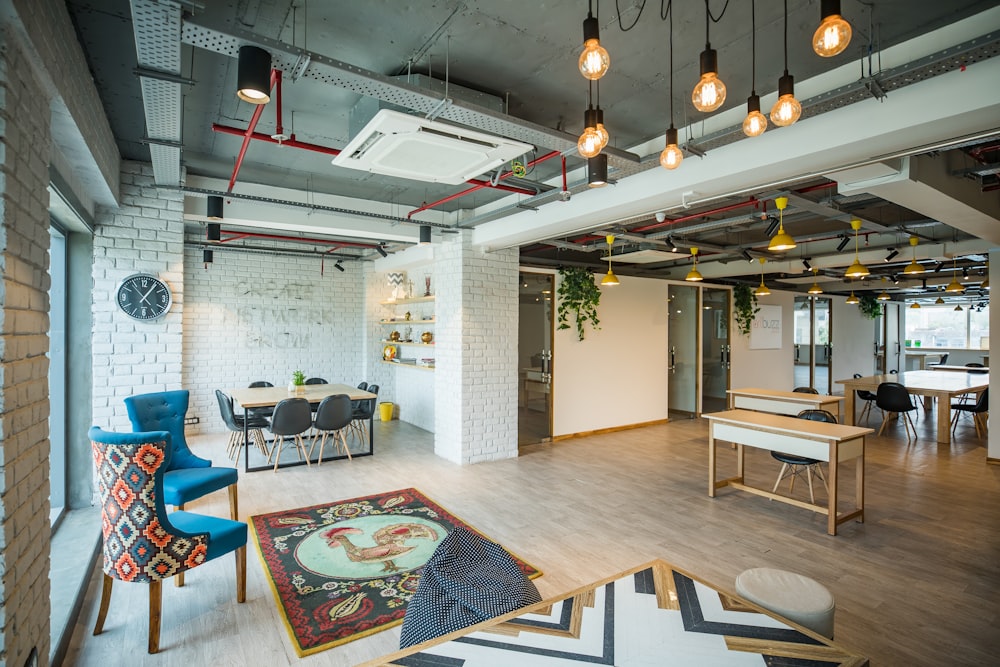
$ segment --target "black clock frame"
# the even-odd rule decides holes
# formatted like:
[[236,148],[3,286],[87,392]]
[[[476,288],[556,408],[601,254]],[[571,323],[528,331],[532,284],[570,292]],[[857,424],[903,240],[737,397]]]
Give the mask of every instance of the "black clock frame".
[[162,280],[154,275],[146,273],[136,273],[127,277],[120,282],[115,294],[116,303],[121,311],[134,320],[147,322],[155,320],[165,315],[170,310],[172,303],[172,295],[169,286]]

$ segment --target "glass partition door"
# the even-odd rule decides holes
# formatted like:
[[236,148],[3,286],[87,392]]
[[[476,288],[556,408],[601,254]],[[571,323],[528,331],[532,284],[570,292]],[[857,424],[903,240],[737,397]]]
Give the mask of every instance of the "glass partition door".
[[551,440],[552,428],[552,352],[554,276],[550,274],[539,274],[522,272],[519,277],[518,396],[518,445],[532,444]]
[[698,383],[698,312],[699,288],[679,285],[669,285],[668,291],[668,416],[672,419],[684,417],[693,418],[697,413]]
[[730,308],[730,290],[717,288],[703,288],[701,293],[702,297],[701,317],[702,325],[702,396],[701,413],[709,413],[725,410],[727,405],[730,373],[730,356],[731,350],[729,334]]

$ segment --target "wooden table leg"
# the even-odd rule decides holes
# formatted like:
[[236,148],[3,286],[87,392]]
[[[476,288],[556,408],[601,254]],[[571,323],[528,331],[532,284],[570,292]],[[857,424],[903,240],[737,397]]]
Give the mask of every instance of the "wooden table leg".
[[855,412],[856,407],[855,402],[856,392],[848,386],[845,390],[845,420],[848,425],[857,425],[857,420]]
[[743,444],[737,444],[737,474],[738,480],[741,484],[745,482],[745,449]]
[[856,504],[860,512],[856,522],[864,523],[864,484],[865,464],[864,466],[866,440],[863,436],[861,443],[861,455],[857,458],[856,465]]
[[838,459],[837,442],[831,441],[828,446],[829,453],[828,508],[828,527],[827,531],[829,535],[836,535],[837,533],[838,467]]
[[714,498],[716,494],[716,488],[715,484],[716,476],[716,449],[714,435],[714,422],[710,424],[708,444],[709,452],[709,471],[708,490],[709,496]]
[[937,440],[938,444],[950,445],[951,397],[950,395],[938,396],[937,425]]

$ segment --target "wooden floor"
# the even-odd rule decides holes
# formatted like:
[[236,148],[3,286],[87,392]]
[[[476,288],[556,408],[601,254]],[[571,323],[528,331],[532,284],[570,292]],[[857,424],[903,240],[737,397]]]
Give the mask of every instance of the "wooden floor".
[[[873,665],[995,665],[1000,647],[1000,466],[987,466],[985,440],[976,439],[971,420],[964,421],[951,448],[935,445],[933,418],[922,412],[917,426],[922,439],[907,446],[898,423],[867,444],[866,523],[845,523],[837,537],[827,536],[822,515],[731,489],[723,489],[715,500],[707,496],[706,424],[700,419],[522,448],[520,458],[462,467],[433,456],[432,435],[400,422],[376,423],[376,456],[312,467],[240,475],[240,511],[245,516],[413,486],[545,572],[535,583],[545,598],[659,557],[732,591],[735,576],[745,568],[767,566],[793,570],[815,578],[831,589],[837,601],[835,640],[870,657]],[[227,556],[189,572],[185,588],[164,585],[161,654],[146,655],[147,587],[117,583],[103,635],[91,636],[97,608],[95,572],[65,665],[283,665],[300,662],[291,647],[254,547],[248,553],[247,602],[236,604],[232,557]],[[353,665],[397,649],[398,627],[300,660],[313,665]],[[748,481],[770,487],[779,467],[764,451],[749,450]],[[196,452],[222,461],[225,435],[191,439]],[[226,495],[219,492],[187,509],[221,515],[228,513]],[[735,452],[721,446],[720,477],[735,470]],[[852,490],[854,481],[848,476],[843,489]]]

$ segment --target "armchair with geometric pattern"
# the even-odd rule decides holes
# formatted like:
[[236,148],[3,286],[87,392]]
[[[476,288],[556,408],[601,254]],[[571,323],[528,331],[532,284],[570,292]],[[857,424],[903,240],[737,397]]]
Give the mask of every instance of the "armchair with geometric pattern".
[[181,511],[166,513],[163,490],[164,471],[169,467],[172,453],[172,435],[166,431],[119,433],[105,431],[95,426],[89,432],[97,475],[102,514],[103,587],[94,635],[101,634],[106,619],[114,580],[149,584],[148,653],[156,653],[159,648],[162,581],[230,552],[235,552],[237,587],[237,602],[245,602],[247,523]]

